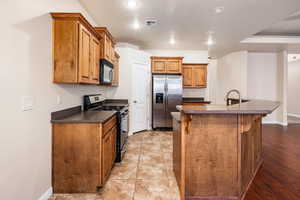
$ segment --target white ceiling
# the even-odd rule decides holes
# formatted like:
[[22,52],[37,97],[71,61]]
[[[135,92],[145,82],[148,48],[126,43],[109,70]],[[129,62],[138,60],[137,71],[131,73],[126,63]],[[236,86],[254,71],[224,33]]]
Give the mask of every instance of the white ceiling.
[[[138,0],[138,8],[132,11],[126,7],[128,0],[79,0],[99,25],[108,27],[111,32],[118,42],[127,42],[138,46],[143,49],[169,49],[192,50],[206,50],[207,46],[205,43],[208,38],[208,31],[214,31],[213,38],[216,42],[209,50],[210,56],[217,57],[221,56],[232,51],[247,47],[245,44],[241,45],[240,41],[257,33],[286,18],[300,9],[300,0],[146,0]],[[137,30],[133,29],[132,25],[137,19],[140,23],[144,23],[146,19],[154,19],[158,20],[158,24],[152,27],[148,27],[143,25]],[[225,10],[219,14],[214,13],[215,7],[223,6]],[[169,42],[172,34],[177,42],[173,45]]]
[[262,31],[255,35],[275,35],[296,36],[300,36],[300,12],[296,12],[285,19],[272,25],[272,26]]

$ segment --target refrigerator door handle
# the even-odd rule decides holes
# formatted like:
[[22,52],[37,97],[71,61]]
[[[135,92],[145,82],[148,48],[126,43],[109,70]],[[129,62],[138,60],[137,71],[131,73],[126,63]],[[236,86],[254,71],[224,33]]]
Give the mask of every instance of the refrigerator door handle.
[[168,106],[168,83],[166,78],[165,83],[165,112],[167,112],[168,108],[167,110]]

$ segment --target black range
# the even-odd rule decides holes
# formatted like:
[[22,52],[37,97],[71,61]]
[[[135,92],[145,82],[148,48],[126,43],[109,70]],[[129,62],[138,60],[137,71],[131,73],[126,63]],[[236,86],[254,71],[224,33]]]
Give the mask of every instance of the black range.
[[111,99],[103,100],[103,99],[100,94],[95,94],[91,95],[85,95],[84,98],[84,110],[87,111],[116,111],[117,113],[117,130],[118,128],[117,139],[116,150],[117,154],[116,158],[116,162],[121,162],[123,158],[127,148],[127,144],[129,128],[129,117],[128,100],[120,99]]

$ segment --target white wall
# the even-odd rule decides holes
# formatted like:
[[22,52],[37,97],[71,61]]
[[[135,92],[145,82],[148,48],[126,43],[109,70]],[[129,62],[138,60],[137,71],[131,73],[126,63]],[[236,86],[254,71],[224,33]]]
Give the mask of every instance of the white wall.
[[[90,17],[76,0],[5,0],[0,2],[1,28],[0,36],[1,38],[0,63],[1,67],[0,80],[1,99],[0,132],[0,199],[7,200],[36,200],[51,187],[51,135],[50,112],[74,106],[81,104],[82,99],[82,95],[89,93],[102,93],[104,89],[96,86],[89,86],[61,85],[52,83],[51,32],[51,19],[49,12],[55,11],[72,12],[81,12],[92,22]],[[21,110],[21,96],[34,96],[34,110],[23,112]],[[62,103],[58,106],[56,100],[57,96],[61,96]]]
[[[277,55],[276,53],[249,53],[248,64],[248,98],[251,99],[273,100],[277,100],[277,92],[278,94],[277,85],[277,76],[278,72]],[[276,115],[274,112],[272,115],[268,116],[264,119],[265,121],[274,122],[276,121]]]
[[284,112],[284,65],[284,52],[276,53],[266,53],[252,52],[248,54],[248,70],[247,75],[248,79],[247,83],[248,91],[248,99],[258,99],[276,101],[281,101],[281,107],[279,108],[270,115],[264,118],[264,123],[279,123],[283,124],[285,123],[283,118]]
[[298,61],[289,62],[288,65],[288,96],[287,101],[288,101],[287,105],[288,113],[290,114],[299,115],[300,117],[300,102],[299,104],[300,96],[300,60],[296,60]]
[[240,51],[242,52],[235,52],[227,55],[219,59],[218,60],[217,75],[218,79],[217,96],[217,103],[220,104],[224,104],[225,102],[224,100],[227,92],[232,89],[236,89],[240,91],[241,93],[242,98],[247,98],[247,66],[248,52],[244,51]]
[[209,87],[208,96],[207,100],[211,101],[211,104],[217,104],[218,80],[218,60],[216,59],[212,59],[214,60],[210,60],[208,67],[209,71],[208,76],[208,89]]
[[[161,49],[163,50],[157,49],[147,49],[149,50],[144,50],[149,53],[153,56],[158,56],[177,57],[184,57],[183,62],[184,63],[208,63],[208,53],[207,51],[203,51],[183,50],[167,50]],[[209,98],[209,91],[208,87],[205,89],[192,89],[184,88],[183,91],[183,97],[203,97],[208,100]],[[208,77],[210,73],[210,68],[208,66]]]

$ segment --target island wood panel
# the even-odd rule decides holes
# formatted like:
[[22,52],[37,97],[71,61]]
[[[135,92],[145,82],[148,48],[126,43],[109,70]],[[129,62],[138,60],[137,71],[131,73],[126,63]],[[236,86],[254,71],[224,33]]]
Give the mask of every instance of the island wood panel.
[[101,185],[101,176],[100,174],[101,170],[100,155],[100,146],[101,148],[100,137],[99,124],[86,124],[54,124],[53,126],[52,171],[52,182],[54,193],[67,193],[90,192],[95,192],[97,186]]
[[[182,163],[182,144],[181,146],[182,139],[180,122],[173,118],[173,169],[177,183],[180,185],[181,185],[182,181],[181,174],[182,176],[181,170],[182,166],[181,161]],[[181,186],[178,187],[181,191]]]
[[240,123],[239,122],[240,132],[239,137],[241,157],[240,158],[240,169],[239,171],[241,175],[240,178],[240,194],[242,199],[245,193],[250,185],[257,171],[262,163],[262,156],[261,158],[262,150],[262,115],[249,115],[243,114],[245,115],[239,115],[239,119]]
[[[239,200],[243,199],[262,163],[262,127],[261,122],[263,116],[258,114],[209,114],[193,115],[181,113],[181,137],[176,136],[177,131],[174,131],[173,159],[175,176],[181,193],[181,199],[200,199],[198,200],[215,199],[230,200],[235,199]],[[174,130],[178,129],[174,123]],[[179,145],[179,139],[181,139],[181,145]],[[177,159],[181,156],[181,162]],[[180,153],[181,151],[181,155],[176,155]]]
[[237,139],[238,129],[237,125],[238,121],[237,115],[193,115],[189,127],[188,131],[186,134],[186,151],[185,166],[186,170],[185,185],[185,195],[187,199],[194,198],[204,199],[210,197],[216,197],[216,199],[227,197],[234,197],[238,195],[237,180],[238,180],[237,173],[238,152],[237,147]]

